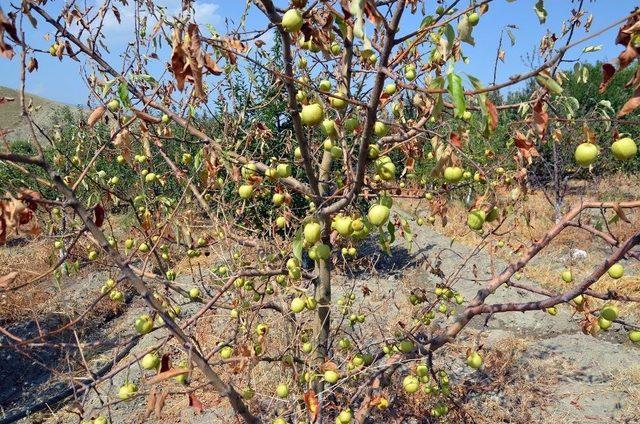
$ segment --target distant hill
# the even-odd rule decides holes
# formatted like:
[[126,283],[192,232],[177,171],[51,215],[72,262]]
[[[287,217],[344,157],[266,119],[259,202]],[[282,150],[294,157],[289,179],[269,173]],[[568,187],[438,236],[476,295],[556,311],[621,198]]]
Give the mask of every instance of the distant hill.
[[[5,138],[8,140],[29,139],[29,134],[26,120],[21,117],[20,94],[18,90],[0,86],[0,98],[13,98],[14,100],[0,104],[0,130],[12,130]],[[48,126],[52,124],[52,119],[57,109],[65,107],[69,107],[73,110],[78,107],[47,99],[29,93],[25,93],[25,98],[27,105],[31,104],[32,108],[32,115],[35,122],[43,126]]]

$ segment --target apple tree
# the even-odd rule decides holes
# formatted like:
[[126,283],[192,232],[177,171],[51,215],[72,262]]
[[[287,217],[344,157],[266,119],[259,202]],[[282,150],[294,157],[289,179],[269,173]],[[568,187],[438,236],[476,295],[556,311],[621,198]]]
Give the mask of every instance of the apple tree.
[[[375,287],[344,290],[344,276],[351,270],[373,268],[362,248],[374,242],[380,252],[390,252],[397,237],[410,242],[421,224],[462,220],[483,238],[476,251],[490,248],[512,217],[525,211],[534,167],[568,166],[589,174],[603,155],[617,162],[635,160],[637,148],[632,135],[615,130],[638,105],[639,70],[629,83],[630,98],[619,110],[587,114],[582,122],[575,121],[575,99],[563,89],[567,76],[561,65],[603,31],[617,30],[615,41],[625,49],[617,60],[603,66],[601,90],[638,56],[640,28],[637,9],[577,39],[575,29],[592,23],[580,2],[557,35],[544,34],[540,44],[541,64],[501,82],[486,83],[462,71],[468,50],[492,10],[494,1],[342,0],[255,0],[223,31],[197,23],[196,2],[184,1],[175,11],[143,0],[98,2],[95,6],[29,0],[0,12],[0,53],[21,68],[23,91],[32,72],[56,72],[56,62],[78,61],[90,93],[88,118],[73,129],[73,142],[65,148],[32,118],[28,103],[21,97],[21,110],[29,121],[35,155],[0,151],[0,160],[25,173],[35,173],[55,194],[27,187],[7,192],[2,199],[0,241],[19,231],[35,233],[46,226],[57,260],[50,271],[60,280],[67,278],[75,259],[113,270],[87,309],[99,302],[126,302],[128,293],[144,300],[148,310],[130,323],[139,339],[164,330],[168,336],[150,349],[123,358],[113,370],[89,384],[94,387],[139,363],[150,378],[127,382],[107,395],[126,402],[175,377],[191,395],[197,390],[216,391],[245,422],[363,421],[368,415],[392,408],[404,417],[403,405],[384,393],[388,385],[412,395],[421,390],[431,395],[425,413],[437,418],[456,413],[447,372],[434,361],[474,317],[566,307],[584,315],[583,330],[592,333],[611,325],[624,326],[633,342],[640,341],[639,325],[621,319],[619,304],[638,302],[637,298],[591,289],[605,273],[615,280],[625,274],[621,261],[639,259],[640,230],[622,241],[608,228],[594,228],[585,217],[592,211],[613,214],[622,222],[640,206],[640,200],[609,202],[586,198],[567,212],[542,237],[523,246],[504,269],[491,275],[471,299],[459,293],[460,277],[453,269],[409,297],[411,322],[385,330],[376,323],[388,309],[364,313],[361,307]],[[517,281],[521,271],[562,232],[572,227],[589,233],[611,247],[608,257],[579,281],[564,271],[565,289],[558,293]],[[578,132],[583,127],[585,137],[571,135],[571,163],[538,153],[548,141]],[[504,287],[523,289],[544,296],[536,302],[492,302],[492,294]],[[120,52],[111,51],[103,22],[117,21],[132,38]],[[531,96],[513,103],[500,100],[499,91],[530,80]],[[252,385],[250,375],[258,368],[273,374],[272,391]],[[593,121],[607,121],[608,145],[598,145],[589,128]],[[482,367],[484,353],[472,345],[461,360],[474,370]],[[466,196],[467,215],[451,215],[448,205]],[[542,24],[552,3],[539,0],[533,10]],[[11,340],[22,345],[49,340],[48,332],[33,342],[4,331]],[[48,28],[48,44],[31,34],[36,25]],[[171,345],[183,349],[182,361],[166,360]],[[499,133],[509,139],[499,151],[491,148]],[[131,228],[117,228],[125,214],[134,218]],[[3,280],[10,291],[16,275],[5,275]],[[86,313],[64,327],[81,326]],[[184,303],[198,306],[184,314]],[[420,199],[420,209],[405,205]],[[501,128],[505,117],[518,117]],[[495,66],[505,53],[498,48]],[[19,284],[30,285],[46,275]]]

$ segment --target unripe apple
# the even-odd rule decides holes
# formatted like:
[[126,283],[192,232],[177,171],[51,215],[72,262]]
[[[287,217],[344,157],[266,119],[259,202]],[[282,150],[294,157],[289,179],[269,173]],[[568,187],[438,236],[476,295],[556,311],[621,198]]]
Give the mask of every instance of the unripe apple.
[[330,96],[329,101],[332,107],[339,110],[345,109],[348,103],[342,98],[347,96],[343,93],[337,92],[339,93],[334,93],[334,96],[338,96],[341,98],[335,97],[331,97]]
[[278,417],[273,420],[272,424],[287,424],[286,420],[285,419],[281,417]]
[[166,114],[163,114],[161,118],[162,123],[166,124],[170,121],[170,117]]
[[341,235],[345,237],[349,236],[353,233],[353,229],[352,225],[353,221],[351,217],[345,216],[347,217],[339,217],[334,218],[333,224],[333,228]]
[[632,342],[636,343],[640,342],[640,331],[638,330],[632,330],[628,332],[628,337]]
[[320,91],[327,92],[331,89],[331,83],[329,80],[323,79],[325,80],[321,80],[318,86],[318,88]]
[[298,160],[302,159],[302,156],[301,151],[299,147],[296,147],[294,150],[294,157],[297,161]]
[[268,325],[264,323],[261,323],[257,325],[255,330],[258,335],[265,335],[268,333],[269,329]]
[[303,90],[298,90],[296,94],[296,100],[301,103],[306,101],[307,100],[307,96],[306,92],[302,91]]
[[118,393],[118,397],[123,400],[127,401],[133,398],[137,392],[138,391],[138,387],[134,384],[129,382],[127,382],[122,386],[120,387]]
[[389,132],[389,128],[385,123],[380,121],[376,121],[374,125],[374,131],[375,135],[379,137],[383,137],[387,135]]
[[335,384],[338,380],[339,379],[339,375],[336,371],[330,370],[326,370],[323,375],[324,380],[327,382],[331,384]]
[[444,180],[450,183],[455,183],[459,182],[462,178],[463,174],[463,170],[459,167],[446,167],[444,171]]
[[54,243],[54,247],[57,249],[61,249],[63,246],[63,242],[59,240],[56,240]]
[[118,176],[113,176],[109,181],[110,184],[112,185],[116,185],[118,184],[120,180]]
[[420,384],[419,379],[412,375],[407,375],[403,380],[403,387],[406,392],[410,394],[417,392],[419,390]]
[[342,49],[340,45],[336,42],[333,42],[331,45],[330,49],[332,54],[335,55],[336,55],[340,54]]
[[416,373],[418,377],[424,377],[429,375],[429,370],[426,364],[419,364],[416,368]]
[[156,369],[160,364],[160,360],[156,353],[148,353],[141,359],[140,363],[143,368],[147,370]]
[[414,345],[412,341],[407,339],[403,339],[398,345],[398,350],[403,353],[409,353],[414,349]]
[[289,396],[289,386],[284,383],[280,383],[276,388],[276,394],[279,398],[283,399]]
[[387,95],[392,95],[396,93],[397,89],[396,84],[392,83],[390,83],[385,86],[384,91]]
[[92,424],[108,424],[108,422],[107,418],[101,415],[100,415],[92,421]]
[[608,274],[611,278],[616,279],[618,279],[622,277],[624,273],[624,269],[621,264],[617,263],[613,265],[608,269]]
[[577,295],[573,300],[576,304],[577,305],[579,306],[583,304],[585,299],[583,295]]
[[376,226],[380,226],[386,223],[389,217],[390,213],[390,209],[386,206],[379,204],[375,204],[377,205],[372,206],[369,211],[367,215],[368,219],[369,219],[370,223]]
[[475,12],[474,12],[468,15],[468,22],[471,26],[475,26],[478,24],[479,20],[479,14]]
[[611,327],[612,323],[612,322],[608,320],[601,316],[598,319],[598,324],[599,328],[603,330],[607,330]]
[[292,175],[292,168],[290,164],[282,163],[281,163],[277,165],[276,170],[278,177],[282,178],[286,178]]
[[245,387],[241,392],[241,397],[242,395],[243,399],[248,400],[252,399],[255,393],[253,389],[249,387]]
[[56,56],[57,54],[58,46],[59,45],[55,43],[51,45],[49,49],[49,52],[51,56]]
[[580,165],[584,167],[588,167],[596,161],[598,154],[598,148],[595,144],[585,142],[578,145],[575,151],[574,156],[575,161]]
[[349,133],[354,131],[357,127],[358,123],[357,119],[356,119],[352,117],[351,118],[347,118],[344,122],[344,127],[345,131],[349,132]]
[[325,260],[329,258],[331,253],[331,250],[329,246],[325,244],[322,243],[315,246],[316,256],[317,254],[317,259],[321,260]]
[[499,248],[503,248],[505,246],[505,242],[503,240],[499,240],[497,243],[497,245]]
[[298,313],[302,312],[305,308],[306,304],[305,299],[299,297],[295,297],[291,302],[290,308],[294,313]]
[[553,316],[557,315],[558,312],[556,307],[553,306],[548,308],[547,307],[546,312],[549,314]]
[[284,203],[285,197],[283,194],[279,193],[275,193],[272,197],[272,203],[276,206],[280,206]]
[[614,142],[611,147],[612,152],[615,157],[620,160],[627,160],[633,157],[637,154],[637,148],[636,144],[633,139],[629,138],[623,138]]
[[291,33],[299,31],[304,23],[302,14],[300,10],[293,8],[295,9],[290,9],[283,15],[281,23],[282,26],[285,31]]
[[150,172],[145,175],[145,182],[150,183],[155,182],[157,179],[157,177],[155,173]]
[[336,419],[337,424],[350,424],[352,419],[352,413],[350,409],[347,409],[340,412]]
[[91,261],[97,260],[98,254],[96,251],[92,250],[88,253],[88,259]]
[[305,225],[303,232],[305,241],[310,245],[317,243],[320,239],[321,235],[321,225],[316,222],[310,222]]
[[239,187],[238,192],[241,199],[246,199],[250,198],[253,194],[253,186],[248,184],[244,184]]
[[321,105],[314,103],[309,105],[303,106],[302,110],[300,113],[300,117],[303,124],[309,126],[314,126],[319,124],[323,121],[324,117],[324,111]]
[[198,287],[194,287],[190,289],[189,294],[190,299],[194,300],[200,298],[201,294],[201,292],[199,288]]
[[474,210],[469,212],[467,218],[467,225],[473,230],[479,231],[478,230],[482,229],[483,225],[485,221],[485,212],[478,210]]
[[567,283],[571,283],[573,280],[573,278],[571,270],[567,269],[563,271],[562,270],[561,276],[562,280]]
[[483,358],[482,357],[479,353],[474,351],[467,358],[467,365],[472,368],[474,369],[478,369],[482,366],[483,362]]
[[149,333],[153,328],[153,321],[152,321],[150,316],[145,314],[138,317],[135,321],[134,327],[138,333],[143,334]]
[[276,224],[278,228],[284,228],[286,225],[286,218],[283,216],[278,216],[276,219]]
[[115,112],[119,110],[120,108],[120,103],[117,99],[113,99],[107,103],[107,107],[111,112]]
[[145,253],[149,252],[150,249],[147,243],[141,243],[139,247],[139,251],[143,253]]
[[466,121],[469,121],[471,119],[472,115],[470,111],[465,111],[462,116],[462,119]]
[[615,306],[610,304],[606,304],[601,308],[600,312],[600,316],[609,321],[613,321],[617,319],[619,314],[618,308]]
[[371,159],[376,159],[379,157],[380,149],[379,151],[379,146],[376,144],[370,144],[368,150],[368,157]]
[[183,153],[182,156],[181,161],[182,159],[182,163],[186,165],[190,163],[192,159],[192,155],[189,153]]
[[405,76],[408,81],[413,81],[416,79],[416,75],[415,70],[410,69],[405,71]]
[[335,121],[330,119],[325,119],[321,124],[321,129],[323,133],[324,134],[328,136],[334,135],[337,133],[336,128]]

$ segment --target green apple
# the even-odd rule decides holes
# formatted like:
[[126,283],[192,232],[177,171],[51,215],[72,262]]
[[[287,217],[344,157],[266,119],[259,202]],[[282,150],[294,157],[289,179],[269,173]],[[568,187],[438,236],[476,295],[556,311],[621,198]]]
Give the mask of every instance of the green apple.
[[621,264],[617,263],[613,265],[608,269],[608,274],[611,278],[616,279],[618,279],[622,277],[624,273],[624,269]]
[[598,154],[598,148],[595,144],[585,142],[578,145],[575,151],[574,156],[575,161],[580,165],[584,167],[588,167],[596,161]]
[[284,383],[280,383],[276,388],[276,394],[279,398],[283,399],[288,397],[289,393],[289,386]]
[[347,216],[339,216],[334,219],[333,224],[333,228],[342,236],[347,237],[352,234],[354,230],[352,226],[353,222],[352,218]]
[[627,160],[633,157],[637,154],[637,148],[636,144],[633,139],[629,138],[623,138],[614,142],[611,147],[612,152],[615,157],[620,160]]
[[386,206],[381,204],[377,204],[372,206],[369,211],[367,215],[370,223],[376,226],[380,226],[386,223],[388,219],[390,214],[390,209]]
[[201,294],[201,292],[199,288],[198,287],[194,287],[189,290],[189,295],[190,299],[194,300],[200,298]]
[[321,80],[318,86],[318,88],[320,91],[327,92],[331,90],[331,83],[329,80],[323,79],[325,80]]
[[317,243],[320,239],[321,235],[321,225],[317,222],[310,222],[305,225],[303,232],[305,241],[310,245]]
[[617,319],[619,314],[619,309],[615,306],[610,304],[606,304],[601,308],[600,312],[600,316],[609,321],[613,321]]
[[567,283],[571,283],[573,280],[573,278],[571,270],[567,269],[563,271],[562,270],[561,276],[562,280]]
[[255,330],[258,335],[264,335],[268,334],[269,329],[268,325],[264,323],[261,323],[257,325]]
[[286,219],[284,216],[278,216],[276,219],[276,224],[278,228],[284,228],[286,225],[287,224]]
[[300,117],[303,124],[309,126],[314,126],[319,124],[323,121],[324,117],[324,111],[321,105],[314,103],[309,105],[303,106],[302,110],[300,113]]
[[628,337],[632,342],[636,343],[640,342],[640,331],[638,330],[632,330],[628,332]]
[[345,131],[349,132],[349,133],[354,131],[357,127],[358,123],[357,119],[350,117],[351,118],[347,118],[344,122],[344,127]]
[[276,170],[277,176],[281,178],[286,178],[292,175],[292,168],[290,164],[282,163],[281,163],[277,165]]
[[444,171],[444,180],[450,183],[456,183],[460,181],[462,179],[463,175],[463,170],[459,167],[446,167]]
[[220,350],[220,354],[221,358],[226,359],[232,358],[231,357],[233,353],[233,348],[229,346],[225,346]]
[[115,112],[119,110],[120,108],[120,104],[119,100],[115,99],[113,99],[107,103],[107,107],[111,112]]
[[141,334],[146,334],[150,332],[153,328],[153,322],[150,316],[145,314],[138,317],[135,321],[134,326],[137,332]]
[[474,12],[468,15],[468,22],[471,26],[475,26],[478,24],[479,20],[479,14],[475,12]]
[[157,369],[160,364],[160,360],[156,353],[147,353],[140,361],[141,366],[146,370]]
[[473,230],[481,230],[485,221],[485,212],[478,210],[474,210],[469,212],[467,218],[467,225]]
[[299,297],[295,297],[291,302],[290,307],[291,311],[295,313],[299,313],[303,311],[305,309],[306,303],[304,298]]
[[389,129],[390,129],[385,123],[380,121],[376,121],[374,125],[374,131],[375,135],[379,137],[383,137],[385,136],[389,133]]
[[238,192],[241,199],[249,199],[253,194],[253,186],[248,184],[244,184],[239,187]]
[[124,385],[119,388],[118,395],[119,398],[126,401],[130,400],[134,397],[138,390],[138,388],[134,383],[126,382]]
[[605,317],[600,316],[598,319],[598,326],[603,330],[607,330],[611,327],[612,323],[611,321],[604,318]]
[[337,133],[335,121],[331,119],[326,119],[322,121],[321,125],[321,129],[324,135],[331,136],[336,134]]
[[384,88],[384,92],[388,95],[392,95],[396,93],[397,89],[396,84],[392,83],[388,83]]
[[412,375],[407,375],[403,380],[403,387],[406,392],[411,394],[416,392],[420,389],[420,384],[419,379]]
[[281,23],[282,26],[285,31],[291,33],[299,31],[304,23],[302,14],[300,10],[293,8],[295,9],[290,9],[283,15]]
[[108,424],[108,422],[107,418],[101,415],[94,419],[93,418],[92,424]]
[[475,352],[470,353],[467,358],[467,365],[472,368],[474,369],[478,369],[482,366],[483,362],[483,358],[482,357],[479,353],[474,351]]
[[139,247],[139,251],[143,253],[145,253],[149,252],[150,249],[147,243],[141,243]]
[[347,101],[342,98],[346,97],[347,96],[343,93],[337,92],[339,93],[334,93],[334,96],[338,96],[341,98],[335,97],[331,97],[330,96],[329,101],[332,107],[336,109],[341,110],[347,107],[348,103]]
[[339,375],[336,371],[330,370],[326,370],[323,375],[324,380],[329,383],[331,384],[335,384],[339,379]]
[[350,424],[352,419],[352,413],[350,409],[346,409],[346,410],[341,411],[337,417],[336,418],[336,423],[339,424]]

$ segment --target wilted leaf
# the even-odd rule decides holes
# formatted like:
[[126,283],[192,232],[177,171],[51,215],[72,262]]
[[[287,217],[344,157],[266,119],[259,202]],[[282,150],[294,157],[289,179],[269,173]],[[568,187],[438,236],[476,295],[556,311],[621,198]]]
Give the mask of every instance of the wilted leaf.
[[514,143],[518,149],[518,154],[526,161],[531,164],[532,158],[540,156],[533,142],[532,142],[524,135],[520,132],[516,130],[516,134],[514,138]]
[[203,406],[201,402],[196,396],[195,394],[191,392],[188,396],[189,400],[189,406],[194,408],[196,414],[200,414],[203,410]]
[[18,272],[14,271],[0,277],[0,287],[6,287],[10,285],[16,278],[18,276]]
[[35,57],[31,57],[27,66],[27,69],[30,73],[38,69],[38,63],[36,58]]
[[94,210],[94,222],[97,227],[101,227],[103,224],[105,216],[105,211],[102,205],[98,203],[95,207]]
[[617,114],[618,118],[626,115],[633,111],[639,107],[640,107],[640,88],[635,90],[633,96],[625,103]]
[[311,422],[316,422],[319,410],[319,403],[315,391],[310,389],[303,394],[304,401],[309,412],[309,417],[310,415]]
[[160,373],[154,376],[146,382],[150,385],[156,384],[169,379],[176,376],[186,374],[190,371],[188,368],[174,368]]
[[488,121],[489,129],[494,132],[497,128],[498,124],[498,112],[496,107],[487,97],[485,100],[485,104],[487,109],[488,117]]
[[100,119],[104,114],[106,110],[106,106],[98,106],[97,108],[93,110],[91,114],[90,114],[87,122],[90,129],[91,128],[92,128]]
[[544,110],[544,106],[542,101],[538,101],[534,106],[533,110],[534,128],[537,134],[543,137],[546,133],[548,122],[548,113]]
[[613,208],[619,218],[625,222],[630,223],[630,221],[625,214],[622,207],[621,207],[619,203],[617,203],[613,205]]
[[137,118],[141,119],[142,121],[154,124],[158,124],[162,122],[161,118],[154,116],[142,111],[138,110],[134,108],[131,108],[135,114]]

